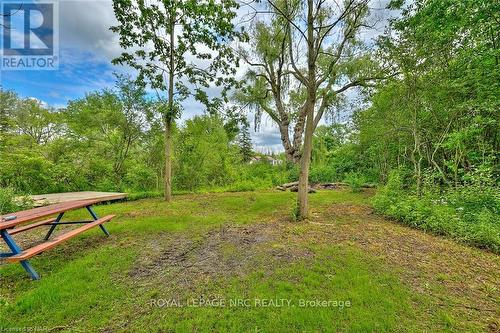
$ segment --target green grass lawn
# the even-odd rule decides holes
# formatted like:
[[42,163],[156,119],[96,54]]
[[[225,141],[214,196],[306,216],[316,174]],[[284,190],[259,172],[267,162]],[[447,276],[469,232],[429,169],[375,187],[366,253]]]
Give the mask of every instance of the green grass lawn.
[[[498,256],[396,224],[373,214],[370,205],[371,192],[356,194],[346,191],[324,191],[311,195],[311,218],[309,222],[296,223],[290,220],[296,194],[265,191],[242,193],[225,193],[177,196],[169,205],[158,198],[96,207],[99,215],[118,214],[107,226],[112,236],[107,239],[98,228],[36,257],[31,262],[42,276],[41,281],[31,281],[19,265],[0,265],[0,331],[27,328],[49,331],[80,332],[412,332],[482,332],[499,328]],[[41,228],[30,235],[16,238],[26,245],[41,238],[45,230]]]

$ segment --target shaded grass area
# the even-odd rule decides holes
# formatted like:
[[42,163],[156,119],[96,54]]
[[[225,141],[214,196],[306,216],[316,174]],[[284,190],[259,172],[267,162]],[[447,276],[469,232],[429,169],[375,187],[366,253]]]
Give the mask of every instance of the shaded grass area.
[[[33,259],[32,263],[42,276],[42,280],[34,282],[29,280],[19,265],[0,265],[0,328],[41,327],[54,331],[85,332],[206,332],[221,331],[244,332],[387,332],[450,331],[479,332],[496,329],[498,314],[498,256],[461,245],[389,222],[373,214],[369,205],[372,192],[354,193],[347,191],[321,191],[311,196],[312,209],[310,223],[291,223],[291,213],[295,198],[293,193],[263,191],[247,193],[229,193],[177,196],[174,202],[167,204],[160,199],[150,199],[96,207],[99,215],[118,214],[108,227],[112,237],[105,238],[97,228]],[[41,238],[45,230],[38,230],[18,240],[27,246]],[[83,210],[67,215],[71,219],[85,216]]]

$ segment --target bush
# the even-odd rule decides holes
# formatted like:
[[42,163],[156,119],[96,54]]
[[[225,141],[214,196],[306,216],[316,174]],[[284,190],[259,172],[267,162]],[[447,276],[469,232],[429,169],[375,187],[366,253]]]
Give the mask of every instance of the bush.
[[42,191],[52,187],[54,183],[52,179],[52,169],[54,165],[41,156],[37,156],[36,153],[30,152],[25,154],[6,154],[2,153],[2,157],[0,160],[0,181],[3,186],[14,188],[25,193],[33,193]]
[[344,181],[349,185],[353,193],[354,192],[361,192],[362,187],[365,182],[365,177],[357,173],[351,173],[346,176],[346,177]]
[[3,214],[15,211],[16,205],[15,207],[14,200],[14,191],[10,188],[0,188],[0,214]]
[[147,191],[143,192],[137,192],[128,194],[128,195],[126,199],[128,201],[133,201],[148,198],[153,198],[162,197],[163,195],[163,193],[162,192],[150,191]]
[[243,192],[254,191],[259,188],[258,180],[257,182],[252,180],[239,180],[241,181],[237,181],[230,185],[225,189],[228,192]]
[[0,214],[12,213],[17,211],[27,209],[32,207],[33,201],[28,197],[24,197],[16,198],[15,191],[11,188],[0,188]]
[[205,115],[203,116],[197,116],[192,119],[187,121],[184,127],[180,129],[176,149],[176,158],[174,161],[173,181],[176,189],[195,191],[206,187],[222,187],[232,182],[234,176],[233,171],[239,160],[238,151],[231,143],[228,135],[225,130],[223,120],[218,116]]
[[155,172],[150,168],[144,165],[138,164],[130,167],[126,175],[125,179],[127,186],[131,189],[135,191],[143,192],[147,192],[148,190],[153,189],[157,186],[157,176]]
[[287,167],[286,165],[274,166],[264,162],[265,163],[258,163],[239,166],[236,171],[235,181],[230,186],[241,182],[245,183],[250,182],[256,183],[255,188],[268,188],[292,181],[298,180],[298,174],[296,177],[296,167]]
[[496,253],[500,253],[500,215],[498,209],[500,202],[498,189],[493,187],[480,188],[473,186],[449,190],[440,195],[430,191],[424,191],[423,195],[419,197],[413,194],[409,189],[405,189],[402,175],[399,171],[390,174],[388,182],[375,196],[373,201],[375,209],[382,214],[398,220],[410,226],[418,228],[437,234],[447,236],[465,243],[490,250]]
[[338,180],[336,171],[334,167],[330,165],[323,165],[319,166],[312,166],[309,175],[309,181],[312,183],[320,183],[333,182],[337,180]]

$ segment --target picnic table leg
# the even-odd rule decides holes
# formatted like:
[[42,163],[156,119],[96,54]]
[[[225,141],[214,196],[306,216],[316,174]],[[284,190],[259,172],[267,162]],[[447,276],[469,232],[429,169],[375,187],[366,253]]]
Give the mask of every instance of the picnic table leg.
[[[9,235],[7,231],[4,229],[5,230],[0,230],[0,233],[3,239],[12,252],[12,256],[18,254],[22,252],[21,248],[17,245],[13,238]],[[33,280],[39,280],[40,278],[38,274],[27,260],[23,260],[19,262],[25,270],[26,270]]]
[[57,225],[56,223],[60,222],[64,214],[64,213],[65,212],[61,213],[57,216],[56,220],[52,223],[50,228],[44,239],[47,240],[48,240],[51,235],[55,229]]
[[[92,206],[88,206],[86,207],[90,214],[94,220],[98,220],[99,218],[98,216],[92,208]],[[106,235],[106,236],[110,236],[109,232],[107,230],[103,224],[100,224],[99,226],[101,229]]]

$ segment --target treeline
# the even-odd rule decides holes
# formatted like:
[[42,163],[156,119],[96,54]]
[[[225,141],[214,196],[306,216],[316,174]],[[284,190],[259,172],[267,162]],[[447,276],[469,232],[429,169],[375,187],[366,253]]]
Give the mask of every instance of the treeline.
[[358,132],[357,143],[366,165],[371,165],[387,186],[377,194],[375,205],[380,212],[421,228],[495,250],[500,251],[500,214],[499,163],[500,140],[499,131],[500,103],[499,2],[483,0],[466,0],[462,1],[432,0],[414,2],[407,7],[402,6],[403,1],[391,1],[392,6],[402,8],[402,16],[392,22],[392,34],[383,38],[379,42],[387,60],[394,64],[400,74],[369,94],[370,108],[356,113],[353,121]]
[[[103,191],[123,191],[139,195],[156,195],[163,191],[164,163],[164,126],[159,109],[163,105],[148,97],[143,88],[128,77],[117,77],[116,88],[88,93],[84,98],[70,101],[65,109],[55,109],[32,98],[21,98],[11,91],[0,90],[0,187],[18,195],[90,190]],[[264,158],[254,164],[252,158],[260,154],[253,151],[248,121],[243,115],[223,110],[216,113],[197,116],[174,128],[173,187],[175,192],[192,191],[242,191],[268,188],[298,179],[298,166],[286,161],[282,153],[272,157],[280,163],[272,165]],[[377,176],[363,174],[357,149],[348,141],[353,134],[352,129],[346,123],[319,127],[314,143],[315,147],[310,178],[313,183],[340,181],[357,177],[365,181],[377,181]]]
[[[82,99],[71,101],[65,109],[55,110],[34,99],[24,99],[9,91],[0,90],[0,187],[13,189],[17,194],[31,194],[88,190],[142,192],[161,192],[163,188],[164,156],[164,134],[161,113],[157,110],[161,105],[149,99],[143,89],[127,78],[119,77],[115,89],[89,93]],[[276,175],[288,166],[274,167],[266,163],[251,165],[247,162],[254,154],[245,120],[231,115],[206,115],[195,117],[174,130],[175,139],[174,158],[174,190],[179,191],[221,189],[236,190],[240,187],[248,189],[259,187],[270,187],[275,183],[289,180]]]
[[1,132],[0,186],[13,188],[20,193],[45,193],[84,190],[120,190],[128,187],[140,190],[155,188],[160,172],[160,168],[155,159],[146,156],[158,156],[159,125],[154,117],[155,104],[147,100],[144,91],[131,83],[128,79],[120,78],[116,90],[107,90],[89,93],[83,99],[71,101],[65,109],[56,110],[44,105],[39,100],[18,98],[13,92],[2,91],[2,106],[0,110],[3,121]]
[[355,122],[360,132],[360,144],[380,171],[382,178],[386,179],[389,170],[394,167],[409,166],[418,192],[427,181],[444,186],[457,186],[475,181],[477,177],[491,177],[497,164],[500,145],[499,129],[500,85],[498,42],[498,23],[488,19],[498,15],[498,3],[487,1],[419,1],[403,11],[403,17],[393,23],[396,37],[382,39],[381,43],[389,61],[395,64],[400,74],[398,78],[387,82],[370,97],[371,107],[355,116]]

